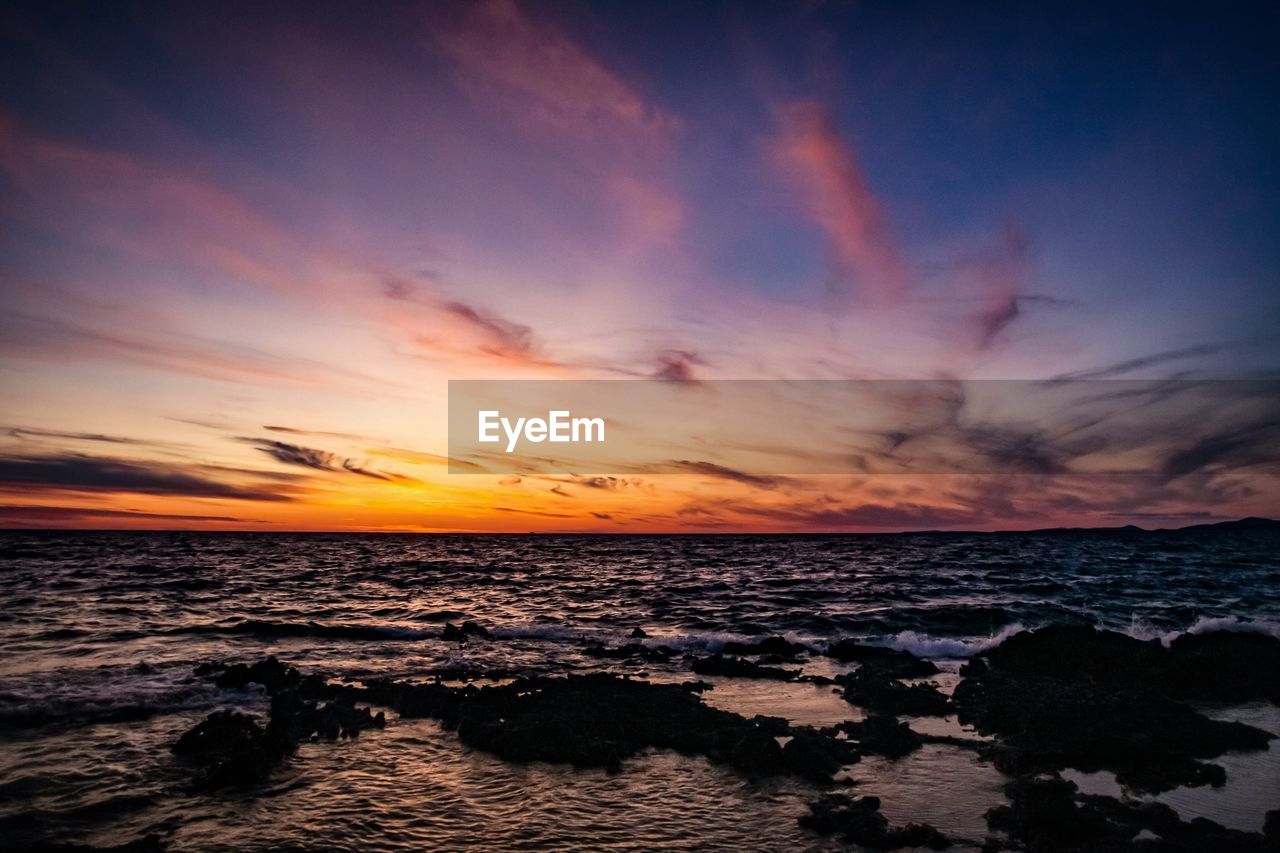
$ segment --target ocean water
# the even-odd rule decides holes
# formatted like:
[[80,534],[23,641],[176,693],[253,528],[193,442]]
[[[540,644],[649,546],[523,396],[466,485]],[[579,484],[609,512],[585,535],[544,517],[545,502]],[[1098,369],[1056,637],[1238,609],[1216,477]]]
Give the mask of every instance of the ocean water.
[[[1021,629],[1064,622],[1105,626],[1149,638],[1210,629],[1280,631],[1280,536],[1266,532],[831,536],[471,536],[13,532],[0,536],[0,846],[53,841],[110,844],[158,831],[175,849],[366,848],[827,849],[833,845],[796,825],[819,790],[789,779],[755,783],[703,760],[658,751],[632,759],[616,776],[546,764],[514,765],[464,747],[432,721],[398,719],[351,742],[307,744],[257,790],[195,794],[168,747],[181,733],[218,707],[266,710],[261,690],[221,691],[192,676],[193,665],[210,659],[253,660],[265,654],[338,677],[420,678],[442,665],[556,673],[606,669],[667,681],[692,678],[680,656],[665,664],[602,660],[583,653],[588,639],[619,645],[638,626],[657,644],[702,654],[730,640],[778,634],[817,645],[845,636],[909,650],[942,663],[944,689],[954,686],[960,661]],[[900,761],[867,758],[849,770],[859,793],[877,793],[891,821],[924,820],[976,845],[985,834],[984,811],[1003,801],[1001,774],[966,750],[932,744]],[[1161,797],[1189,818],[1199,813],[1240,829],[1259,830],[1263,812],[1280,802],[1280,749],[1227,758],[1229,785],[1217,791],[1174,791]],[[748,715],[763,713],[821,726],[861,716],[827,686],[715,678],[703,701]],[[495,639],[458,644],[437,638],[443,624],[473,618],[493,631]],[[1280,732],[1275,708],[1250,706],[1211,710]],[[920,730],[971,738],[953,719],[910,721]],[[806,673],[834,674],[840,665],[819,656],[804,664]],[[1081,778],[1082,784],[1106,787],[1107,779]]]

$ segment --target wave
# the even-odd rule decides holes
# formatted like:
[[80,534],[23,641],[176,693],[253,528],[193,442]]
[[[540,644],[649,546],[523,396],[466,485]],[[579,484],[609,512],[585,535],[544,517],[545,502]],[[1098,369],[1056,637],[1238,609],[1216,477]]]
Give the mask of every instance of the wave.
[[1136,617],[1132,620],[1130,626],[1123,632],[1130,636],[1145,641],[1156,639],[1166,646],[1183,634],[1203,634],[1221,631],[1237,633],[1255,633],[1280,638],[1280,623],[1270,620],[1241,618],[1236,616],[1208,617],[1201,616],[1197,618],[1186,630],[1163,631]]
[[406,626],[363,624],[326,624],[313,621],[291,622],[251,619],[229,624],[211,624],[186,626],[170,629],[163,633],[174,634],[238,634],[265,637],[312,637],[373,640],[414,640],[440,638],[440,632]]
[[967,659],[997,646],[1013,635],[1028,629],[1021,623],[1014,623],[1004,627],[998,632],[988,637],[974,638],[958,638],[936,637],[910,630],[903,631],[889,638],[870,641],[875,645],[880,645],[897,650],[909,652],[919,657],[936,660],[952,660]]
[[154,716],[206,708],[239,700],[262,699],[261,691],[251,688],[240,691],[221,691],[211,684],[189,679],[190,666],[182,661],[153,666],[144,664],[53,670],[38,678],[6,679],[0,686],[0,734],[53,725],[80,725],[143,720]]
[[[908,652],[924,658],[936,660],[959,660],[973,657],[999,645],[1013,635],[1030,629],[1022,623],[1014,623],[987,637],[937,637],[911,630],[906,630],[887,638],[871,639],[869,643]],[[1280,623],[1267,620],[1244,619],[1233,616],[1219,617],[1200,617],[1184,630],[1160,630],[1137,618],[1122,632],[1136,639],[1146,641],[1157,639],[1167,646],[1179,636],[1223,631],[1261,634],[1280,638]],[[1102,623],[1098,628],[1107,628]],[[1044,627],[1051,623],[1033,627]]]

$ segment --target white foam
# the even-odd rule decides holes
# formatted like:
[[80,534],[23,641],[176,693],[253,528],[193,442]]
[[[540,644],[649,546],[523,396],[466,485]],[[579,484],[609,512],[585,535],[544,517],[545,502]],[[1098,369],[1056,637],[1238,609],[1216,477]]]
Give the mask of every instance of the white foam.
[[1020,623],[1014,623],[1005,627],[994,635],[983,638],[942,638],[934,637],[911,630],[902,631],[888,640],[880,641],[875,644],[902,651],[906,651],[926,659],[962,659],[972,657],[998,645],[1011,636],[1027,629]]

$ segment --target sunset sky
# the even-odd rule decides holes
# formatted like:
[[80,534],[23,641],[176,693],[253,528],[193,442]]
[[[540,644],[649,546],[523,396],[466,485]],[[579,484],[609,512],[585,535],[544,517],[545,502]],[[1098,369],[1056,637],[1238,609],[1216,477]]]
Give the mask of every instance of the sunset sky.
[[1280,477],[1256,453],[1273,429],[1215,437],[1233,450],[1157,477],[816,475],[759,478],[700,458],[679,475],[448,473],[446,388],[448,379],[819,379],[1280,378],[1280,77],[1276,6],[1012,4],[916,3],[496,3],[7,3],[0,19],[0,526],[280,530],[625,531],[988,529],[1078,525],[1174,526],[1219,518],[1280,514]]

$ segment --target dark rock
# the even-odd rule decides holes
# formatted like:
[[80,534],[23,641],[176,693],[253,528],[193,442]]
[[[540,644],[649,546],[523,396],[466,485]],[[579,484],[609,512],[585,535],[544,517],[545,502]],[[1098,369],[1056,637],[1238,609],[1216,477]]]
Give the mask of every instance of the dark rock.
[[676,651],[665,646],[649,647],[639,643],[631,643],[619,647],[611,648],[599,643],[594,643],[587,646],[584,650],[584,654],[595,658],[625,660],[637,659],[649,662],[660,663],[670,660],[674,655]]
[[270,734],[252,717],[236,711],[225,710],[212,713],[204,720],[182,735],[172,748],[174,754],[189,760],[204,771],[198,781],[201,787],[215,788],[233,785],[249,785],[264,779],[289,750],[278,729]]
[[[195,671],[223,687],[240,688],[250,683],[263,684],[272,696],[269,721],[264,729],[252,716],[235,711],[216,711],[180,737],[171,751],[199,766],[203,771],[196,781],[200,787],[212,788],[249,785],[264,780],[274,768],[295,752],[300,740],[354,738],[364,729],[384,727],[385,715],[354,704],[357,689],[343,686],[331,686],[319,675],[302,676],[297,670],[271,657],[251,665],[204,664]],[[329,701],[320,705],[312,698],[328,695]]]
[[789,731],[790,739],[783,748],[783,756],[786,766],[793,775],[820,783],[826,783],[845,766],[858,762],[860,758],[858,751],[850,742],[838,739],[824,732],[807,727],[794,727]]
[[628,635],[632,639],[644,639],[649,636],[641,627],[637,627]]
[[888,715],[872,713],[863,721],[842,723],[835,727],[844,733],[857,744],[858,751],[865,754],[874,754],[892,758],[902,757],[918,749],[923,742],[920,736],[910,728],[908,724]]
[[753,642],[731,641],[726,642],[721,650],[722,655],[776,655],[787,660],[792,660],[800,654],[810,652],[809,648],[803,644],[793,643],[780,636],[772,636]]
[[1166,651],[1158,644],[1142,643],[1117,633],[1071,628],[1050,628],[1016,635],[961,671],[965,675],[952,697],[962,721],[1000,739],[994,755],[997,766],[1011,776],[1073,767],[1086,771],[1105,769],[1115,772],[1120,783],[1135,791],[1156,792],[1182,785],[1221,785],[1226,778],[1222,768],[1203,762],[1232,749],[1265,749],[1274,735],[1240,723],[1213,720],[1166,696],[1167,676],[1158,675]]
[[793,670],[766,666],[739,658],[716,655],[711,657],[693,660],[691,670],[698,675],[706,675],[761,679],[771,679],[789,681],[794,679],[799,673]]
[[[1168,805],[1152,802],[1122,802],[1110,797],[1080,795],[1074,784],[1056,777],[1023,777],[1005,786],[1011,804],[990,809],[987,814],[988,825],[994,830],[1006,833],[1030,850],[1054,853],[1073,851],[1084,853],[1109,853],[1132,850],[1167,851],[1171,853],[1194,853],[1213,850],[1223,853],[1262,853],[1266,848],[1262,834],[1231,830],[1201,817],[1185,823]],[[1134,841],[1134,837],[1145,830],[1157,837],[1144,841]]]
[[849,639],[845,639],[829,645],[826,655],[844,663],[875,664],[880,671],[897,678],[907,678],[922,677],[936,674],[939,670],[932,662],[918,657],[908,652],[863,644]]
[[1275,849],[1280,850],[1280,809],[1275,809],[1267,812],[1265,816],[1263,834],[1268,843]]
[[904,827],[890,827],[887,819],[879,812],[880,802],[878,797],[868,796],[855,799],[842,794],[834,794],[823,797],[810,805],[810,814],[799,818],[800,825],[824,835],[834,835],[870,850],[890,850],[905,847],[922,847],[939,850],[949,847],[951,842],[933,827],[927,824],[909,824]]
[[[273,693],[270,722],[264,731],[252,718],[208,721],[233,755],[254,754],[263,766],[253,765],[235,782],[261,779],[303,739],[353,737],[367,727],[384,725],[385,719],[353,704],[359,700],[389,706],[403,717],[430,717],[456,732],[463,743],[513,761],[549,761],[619,770],[624,759],[648,748],[664,748],[726,764],[749,776],[793,775],[819,783],[831,783],[831,773],[858,759],[855,746],[824,731],[791,727],[782,718],[760,717],[750,719],[703,704],[698,694],[709,686],[704,683],[654,684],[603,673],[562,677],[522,677],[503,685],[449,687],[439,682],[407,683],[375,678],[361,685],[331,684],[317,675],[301,676],[289,667],[278,681],[291,684],[319,684],[328,703],[321,705],[304,698],[297,690],[286,686]],[[183,749],[208,737],[190,732]],[[216,678],[232,668],[220,667],[204,674]],[[265,668],[279,676],[278,662]],[[790,735],[785,748],[778,741]]]
[[1073,682],[1088,682],[1102,687],[1151,690],[1173,698],[1200,701],[1242,702],[1262,699],[1280,704],[1280,639],[1262,634],[1224,631],[1180,635],[1166,648],[1157,640],[1143,642],[1120,633],[1079,626],[1053,626],[1014,635],[984,655],[990,665],[1011,673],[1036,674]]
[[1194,701],[1201,700],[1237,703],[1263,699],[1280,706],[1280,638],[1253,633],[1219,631],[1199,634],[1184,634],[1171,641],[1165,663],[1154,677],[1170,695]]
[[273,656],[250,665],[236,664],[225,666],[218,664],[207,664],[197,667],[195,673],[199,676],[211,676],[217,686],[230,689],[241,689],[252,683],[260,684],[270,692],[287,687],[296,686],[301,677],[297,670],[281,662]]
[[877,664],[866,663],[852,673],[837,677],[835,682],[843,686],[843,697],[850,703],[884,715],[935,716],[947,714],[950,706],[947,697],[938,690],[937,685],[931,682],[907,685],[880,670]]
[[648,747],[669,748],[685,754],[701,754],[749,773],[765,775],[789,772],[775,737],[752,720],[704,705],[686,685],[652,684],[601,674],[562,677],[521,679],[509,685],[482,688],[462,698],[455,715],[457,732],[463,743],[515,761],[543,760],[618,769],[622,760]]
[[471,637],[483,639],[491,639],[492,635],[485,627],[474,621],[468,620],[463,622],[461,626],[457,626],[450,622],[446,623],[441,635],[443,640],[456,641],[465,641]]

